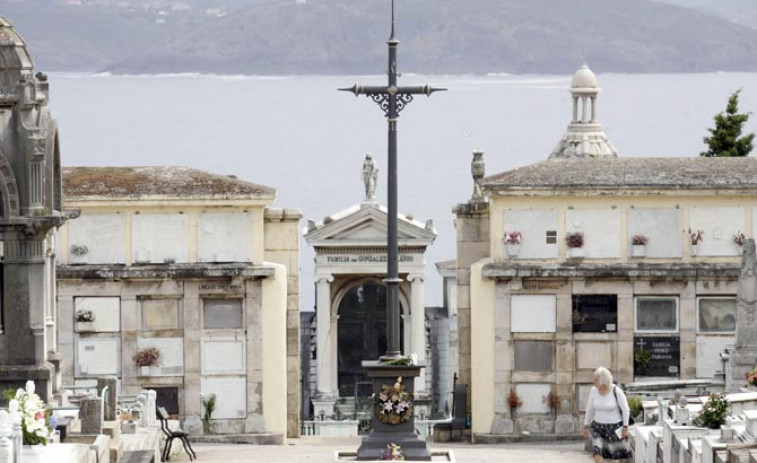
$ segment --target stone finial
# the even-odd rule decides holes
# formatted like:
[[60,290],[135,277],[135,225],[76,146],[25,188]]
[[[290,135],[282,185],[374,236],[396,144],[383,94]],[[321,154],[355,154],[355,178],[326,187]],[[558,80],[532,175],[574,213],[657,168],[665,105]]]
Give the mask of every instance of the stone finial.
[[484,151],[479,149],[472,151],[471,173],[473,180],[473,193],[470,201],[475,203],[484,201],[484,197],[479,183],[485,174],[485,162],[483,159]]
[[425,224],[425,229],[429,231],[433,231],[434,226],[433,223],[433,219],[428,219]]

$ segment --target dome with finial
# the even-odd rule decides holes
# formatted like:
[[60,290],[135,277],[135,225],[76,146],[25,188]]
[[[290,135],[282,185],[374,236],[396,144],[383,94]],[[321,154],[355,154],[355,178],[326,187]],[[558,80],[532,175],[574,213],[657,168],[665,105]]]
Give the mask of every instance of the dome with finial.
[[20,89],[19,84],[30,79],[34,67],[33,62],[27,50],[26,44],[22,37],[17,33],[11,23],[4,18],[0,16],[0,100],[12,102],[20,99]]
[[549,159],[596,157],[618,157],[617,150],[607,138],[597,118],[597,99],[601,89],[598,86],[597,79],[595,75],[584,62],[573,77],[570,90],[572,98],[572,118],[567,130],[550,155]]
[[598,84],[596,76],[587,65],[585,61],[580,68],[576,72],[573,77],[571,85],[571,89],[577,89],[581,88],[592,89],[598,88]]

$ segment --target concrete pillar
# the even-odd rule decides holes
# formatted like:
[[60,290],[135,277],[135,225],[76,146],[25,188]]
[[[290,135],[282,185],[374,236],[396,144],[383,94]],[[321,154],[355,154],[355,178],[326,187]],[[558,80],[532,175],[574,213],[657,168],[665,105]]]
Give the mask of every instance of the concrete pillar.
[[[98,394],[103,400],[105,404],[104,409],[104,414],[103,419],[106,421],[112,421],[116,419],[117,397],[117,376],[106,376],[97,378],[97,388]],[[103,389],[107,386],[108,390],[103,395]]]
[[596,122],[596,95],[592,96],[591,97],[591,121],[592,123]]
[[[411,274],[408,279],[411,281],[411,328],[412,334],[411,338],[410,353],[416,353],[419,365],[426,365],[425,326],[425,301],[424,282],[423,275],[415,275]],[[424,394],[428,393],[425,374],[422,374],[415,379],[415,390],[420,394]]]
[[317,395],[322,396],[329,396],[333,391],[331,378],[332,374],[331,363],[332,352],[331,341],[332,334],[331,329],[332,322],[331,317],[331,289],[330,284],[333,280],[333,276],[329,275],[317,279],[317,298],[316,305],[317,331],[316,335],[317,341]]

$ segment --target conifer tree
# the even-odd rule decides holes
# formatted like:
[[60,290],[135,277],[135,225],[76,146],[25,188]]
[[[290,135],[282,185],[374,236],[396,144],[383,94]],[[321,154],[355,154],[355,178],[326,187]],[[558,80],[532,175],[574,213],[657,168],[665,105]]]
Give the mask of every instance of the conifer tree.
[[742,130],[743,124],[747,122],[751,113],[738,114],[738,98],[741,88],[729,96],[726,112],[722,112],[714,116],[715,127],[707,129],[711,135],[703,138],[705,143],[709,146],[709,150],[701,153],[700,156],[707,157],[740,157],[747,156],[753,148],[752,142],[756,134],[752,133],[742,136]]

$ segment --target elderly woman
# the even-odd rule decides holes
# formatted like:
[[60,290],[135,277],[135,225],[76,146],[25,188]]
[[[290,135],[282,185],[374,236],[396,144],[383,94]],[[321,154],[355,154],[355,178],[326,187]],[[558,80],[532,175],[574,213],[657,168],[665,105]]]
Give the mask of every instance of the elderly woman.
[[628,436],[629,408],[625,394],[620,388],[613,384],[613,377],[609,370],[603,367],[595,369],[593,380],[594,385],[589,394],[584,423],[584,437],[588,438],[591,432],[594,462],[599,463],[607,459],[615,461],[631,457],[632,453],[626,441]]

